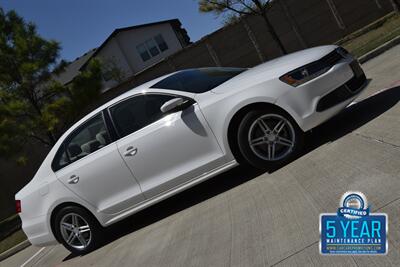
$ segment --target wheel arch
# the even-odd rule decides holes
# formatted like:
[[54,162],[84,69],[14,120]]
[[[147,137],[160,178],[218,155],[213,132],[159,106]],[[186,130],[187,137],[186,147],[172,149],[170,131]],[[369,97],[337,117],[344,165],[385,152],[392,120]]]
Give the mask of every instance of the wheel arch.
[[85,210],[95,218],[99,224],[100,225],[101,225],[98,219],[89,209],[82,205],[75,202],[69,201],[67,201],[59,204],[52,209],[50,217],[50,224],[51,230],[54,236],[57,240],[57,241],[61,243],[58,236],[57,235],[55,229],[55,224],[56,214],[62,209],[66,207],[70,207],[72,206],[81,208]]
[[253,102],[242,107],[234,113],[232,117],[229,122],[227,129],[227,137],[228,145],[234,157],[238,163],[244,163],[246,162],[241,154],[239,150],[239,146],[236,139],[237,133],[238,128],[241,121],[245,115],[249,112],[253,110],[266,109],[272,109],[278,110],[284,113],[288,116],[298,125],[297,121],[288,111],[281,107],[273,103],[267,102]]

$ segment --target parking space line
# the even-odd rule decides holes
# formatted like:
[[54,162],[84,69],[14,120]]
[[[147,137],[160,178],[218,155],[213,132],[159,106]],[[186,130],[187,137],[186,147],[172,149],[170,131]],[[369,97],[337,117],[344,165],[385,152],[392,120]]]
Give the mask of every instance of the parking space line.
[[45,249],[47,247],[44,247],[42,248],[38,251],[26,261],[20,266],[23,267],[25,266],[31,261]]

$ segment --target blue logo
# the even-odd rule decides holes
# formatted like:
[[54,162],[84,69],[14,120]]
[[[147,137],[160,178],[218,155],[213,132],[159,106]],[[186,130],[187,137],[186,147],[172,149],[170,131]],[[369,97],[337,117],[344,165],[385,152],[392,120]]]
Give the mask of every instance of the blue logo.
[[370,213],[370,207],[364,194],[360,192],[347,192],[342,197],[340,201],[340,206],[336,213],[320,214],[320,254],[350,254],[354,255],[367,254],[386,254],[388,249],[387,235],[388,227],[387,215],[380,213]]

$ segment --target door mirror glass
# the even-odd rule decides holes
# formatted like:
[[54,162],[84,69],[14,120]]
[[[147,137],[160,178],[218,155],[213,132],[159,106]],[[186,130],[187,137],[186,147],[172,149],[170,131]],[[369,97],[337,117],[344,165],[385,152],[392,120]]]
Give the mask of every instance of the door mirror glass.
[[182,110],[187,107],[187,104],[191,101],[186,99],[180,98],[174,98],[164,103],[160,108],[161,112],[166,113],[173,111],[177,111]]

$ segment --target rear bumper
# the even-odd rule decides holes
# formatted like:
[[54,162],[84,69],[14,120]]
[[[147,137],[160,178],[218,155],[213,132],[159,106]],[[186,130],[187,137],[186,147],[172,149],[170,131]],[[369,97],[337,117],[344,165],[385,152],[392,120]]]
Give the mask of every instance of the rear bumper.
[[[352,57],[348,57],[332,67],[332,69],[323,75],[301,86],[287,90],[287,92],[278,98],[277,105],[282,107],[290,113],[303,131],[307,131],[319,125],[334,116],[349,105],[363,90],[366,84],[366,78],[364,73],[358,63]],[[356,71],[354,65],[359,66]]]
[[37,217],[27,220],[23,220],[22,228],[24,232],[27,236],[31,244],[37,246],[45,246],[54,245],[58,243],[51,230],[50,226],[47,222],[49,221],[47,215]]

